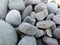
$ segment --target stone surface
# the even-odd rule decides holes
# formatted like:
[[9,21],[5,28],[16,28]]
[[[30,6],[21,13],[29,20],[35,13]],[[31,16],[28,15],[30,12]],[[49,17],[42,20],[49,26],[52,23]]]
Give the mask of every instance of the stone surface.
[[58,38],[59,40],[60,38],[60,29],[58,28],[56,28],[53,32],[54,37]]
[[37,22],[36,26],[39,28],[43,28],[44,29],[52,27],[52,26],[56,24],[54,22],[50,20],[45,20],[47,21],[43,21]]
[[37,12],[35,16],[38,21],[40,21],[44,19],[45,18],[45,14],[44,16],[43,12],[38,12],[38,14]]
[[52,13],[48,15],[46,19],[46,20],[50,20],[56,15]]
[[20,24],[20,26],[18,28],[19,30],[25,34],[31,35],[35,35],[37,32],[38,28],[28,23],[24,23]]
[[52,37],[52,30],[50,29],[46,29],[45,31],[47,35],[47,36]]
[[53,2],[49,2],[51,3],[47,3],[47,7],[49,12],[52,13],[56,13],[56,12],[58,8],[57,4]]
[[46,5],[44,3],[40,3],[36,5],[34,9],[36,12],[39,12],[47,9]]
[[20,41],[18,44],[19,45],[36,45],[36,41],[35,37],[31,36],[24,36]]
[[44,31],[40,29],[38,30],[37,31],[37,32],[35,36],[37,37],[35,38],[39,38],[43,36],[44,35]]
[[59,15],[60,15],[60,8],[58,8],[56,14]]
[[31,12],[31,13],[30,17],[34,19],[35,19],[36,12],[35,14],[35,12]]
[[22,21],[24,19],[31,14],[32,10],[32,5],[28,5],[25,9],[22,14]]
[[60,15],[55,15],[53,18],[53,20],[56,24],[60,24]]
[[8,0],[0,0],[0,18],[5,18],[7,13],[7,10]]
[[0,45],[16,45],[17,43],[17,38],[18,40],[16,32],[12,26],[6,22],[2,20],[0,20]]
[[42,0],[40,1],[46,4],[48,3],[48,0]]
[[58,45],[58,41],[56,39],[47,37],[44,37],[43,40],[46,44],[51,45]]
[[24,20],[23,22],[29,23],[30,24],[35,25],[36,20],[32,18],[29,16],[27,16]]
[[35,5],[41,2],[40,0],[25,0],[25,4],[27,5],[30,4]]
[[10,10],[12,11],[9,11],[5,19],[7,22],[15,26],[16,26],[20,25],[21,21],[21,15],[19,11],[15,10]]
[[25,9],[25,5],[23,0],[9,0],[9,4],[8,5],[9,9],[12,9],[23,10]]

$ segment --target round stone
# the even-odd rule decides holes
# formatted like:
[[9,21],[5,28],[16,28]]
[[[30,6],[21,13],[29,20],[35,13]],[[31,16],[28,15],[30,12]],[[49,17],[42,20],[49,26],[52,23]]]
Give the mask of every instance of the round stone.
[[24,36],[20,41],[18,44],[19,45],[36,45],[36,41],[35,37],[31,36]]
[[53,32],[54,37],[58,38],[59,40],[60,38],[60,29],[58,28],[56,28]]
[[20,24],[20,26],[18,28],[19,30],[25,34],[31,35],[35,35],[37,32],[38,28],[28,23],[24,23]]
[[25,9],[25,5],[23,0],[9,0],[9,4],[8,5],[9,9],[12,9],[23,10]]
[[17,34],[13,27],[9,24],[6,22],[2,20],[0,20],[0,45],[16,45],[17,43],[17,38],[18,40],[17,35]]
[[32,10],[32,5],[28,5],[24,11],[23,10],[22,17],[22,21],[24,19],[31,14]]
[[5,19],[7,22],[15,26],[18,26],[21,22],[21,15],[19,11],[15,10],[10,10],[12,11],[9,11]]
[[42,0],[40,1],[46,4],[48,3],[48,0]]
[[55,25],[55,23],[54,22],[50,20],[45,20],[47,21],[43,21],[37,22],[36,26],[39,28],[43,28],[44,29],[49,28]]
[[46,44],[51,45],[58,45],[58,41],[56,39],[47,37],[44,37],[43,40]]
[[44,3],[40,3],[36,5],[34,9],[36,12],[39,12],[47,9],[46,5]]
[[56,24],[60,24],[60,15],[55,15],[53,18],[53,20]]
[[57,4],[53,2],[49,2],[51,3],[47,3],[47,7],[49,12],[52,13],[56,13],[56,12],[58,8]]

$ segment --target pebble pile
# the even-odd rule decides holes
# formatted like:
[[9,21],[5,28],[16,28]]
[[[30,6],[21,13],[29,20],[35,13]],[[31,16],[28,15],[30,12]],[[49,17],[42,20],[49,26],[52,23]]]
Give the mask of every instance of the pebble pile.
[[48,2],[48,0],[0,0],[0,45],[60,45],[60,8],[58,8],[58,4],[57,4],[54,2]]

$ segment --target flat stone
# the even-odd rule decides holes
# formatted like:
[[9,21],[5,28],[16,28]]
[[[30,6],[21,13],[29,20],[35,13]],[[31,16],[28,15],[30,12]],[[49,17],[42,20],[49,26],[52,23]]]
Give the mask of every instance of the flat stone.
[[23,22],[29,23],[30,24],[35,25],[36,20],[32,18],[29,16],[27,16],[24,20]]
[[25,5],[23,0],[9,0],[9,4],[8,5],[9,9],[12,9],[23,10],[25,9]]
[[37,22],[36,26],[39,28],[45,29],[48,28],[52,27],[52,26],[56,24],[54,22],[50,20],[45,20],[47,21],[43,21]]
[[37,31],[37,32],[35,36],[37,38],[39,38],[43,36],[44,35],[44,31],[40,29],[38,30]]
[[53,18],[53,20],[56,24],[60,24],[60,15],[55,15]]
[[47,37],[44,37],[43,40],[46,44],[51,45],[58,45],[58,41],[56,39]]
[[36,45],[36,41],[35,37],[31,36],[24,36],[20,41],[18,44],[19,45]]
[[16,45],[17,43],[18,37],[17,39],[17,34],[13,27],[8,23],[3,20],[0,20],[0,45]]
[[40,0],[25,0],[25,4],[28,5],[30,4],[35,5],[41,2]]
[[28,23],[24,23],[20,24],[20,26],[18,28],[22,33],[30,35],[35,35],[37,32],[38,28]]
[[7,13],[7,10],[8,0],[0,0],[0,18],[5,18]]
[[56,15],[52,13],[48,15],[46,19],[46,20],[50,20]]
[[53,32],[54,37],[57,37],[55,38],[60,39],[60,29],[58,28],[56,28]]
[[47,35],[47,36],[52,37],[52,30],[50,29],[46,29],[45,31]]
[[9,11],[5,19],[7,22],[15,26],[16,26],[20,25],[21,21],[21,15],[19,11],[15,10],[10,10],[12,11]]
[[56,14],[56,15],[60,15],[60,8],[58,8]]
[[49,12],[52,13],[56,13],[56,12],[58,8],[57,4],[53,2],[49,2],[51,3],[47,3],[47,7]]
[[25,9],[22,14],[22,21],[24,19],[31,14],[32,10],[32,5],[28,5]]

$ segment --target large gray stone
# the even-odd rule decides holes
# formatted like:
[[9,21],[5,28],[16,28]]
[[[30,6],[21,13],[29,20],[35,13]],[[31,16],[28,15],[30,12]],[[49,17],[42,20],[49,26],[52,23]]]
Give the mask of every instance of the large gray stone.
[[7,14],[7,10],[8,0],[0,0],[0,18],[5,18],[6,14]]
[[18,28],[19,30],[25,34],[31,35],[35,35],[37,32],[38,28],[28,23],[24,23],[20,24],[20,26]]
[[7,15],[5,20],[9,23],[13,25],[18,26],[21,22],[21,15],[19,11],[15,10],[13,10],[9,11],[9,13]]
[[23,22],[29,23],[30,24],[35,25],[36,20],[32,18],[29,16],[27,16],[24,20]]
[[58,41],[56,39],[47,37],[44,37],[43,40],[46,44],[51,45],[58,45]]
[[24,36],[20,41],[18,44],[19,45],[36,45],[36,41],[35,37],[31,36]]
[[53,32],[54,37],[58,38],[59,40],[60,38],[60,29],[58,28],[56,28]]
[[25,5],[23,0],[9,0],[9,4],[8,5],[9,9],[12,9],[23,10],[25,9]]
[[32,10],[32,5],[28,5],[25,9],[22,14],[22,21],[24,19],[31,14]]
[[60,24],[60,15],[55,15],[53,18],[53,20],[56,24]]
[[60,15],[60,8],[58,8],[56,14],[59,15]]
[[2,20],[0,20],[0,45],[16,45],[17,43],[17,38],[18,40],[16,32],[12,26],[6,22]]
[[49,28],[55,25],[55,23],[54,22],[50,20],[45,20],[47,21],[43,21],[37,22],[36,26],[39,28],[43,28],[44,29]]
[[52,13],[56,13],[56,12],[58,8],[57,4],[53,2],[49,2],[51,3],[47,3],[47,7],[49,12]]

